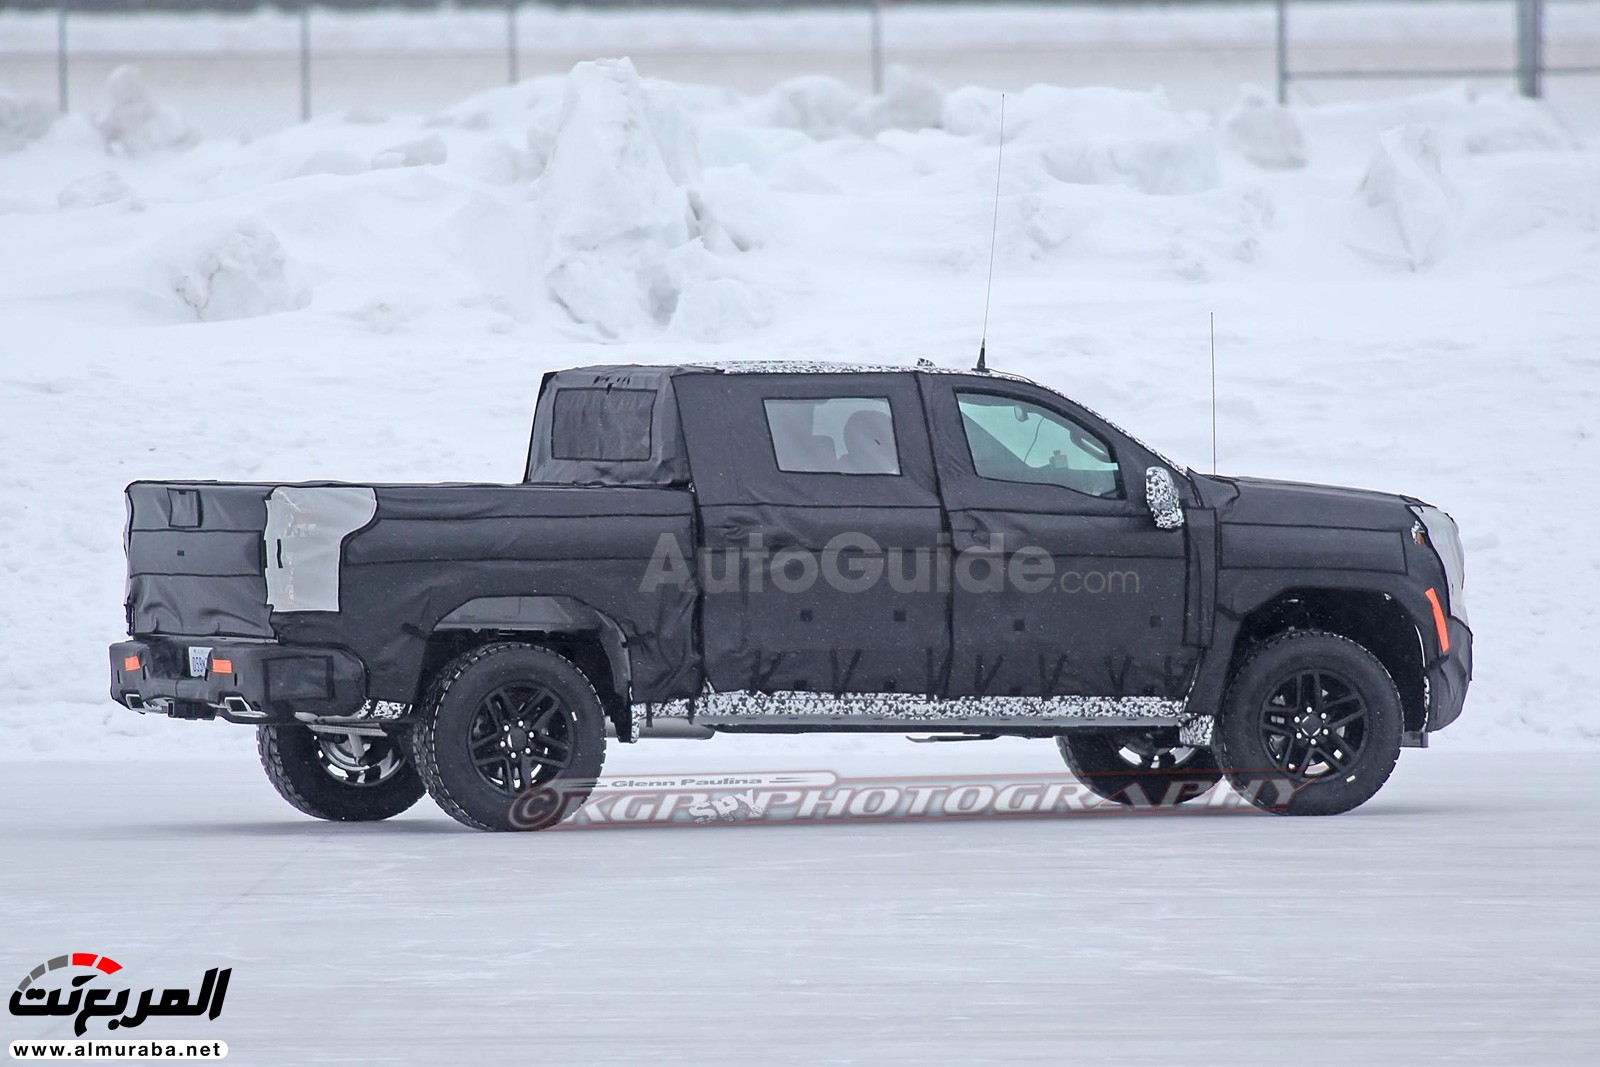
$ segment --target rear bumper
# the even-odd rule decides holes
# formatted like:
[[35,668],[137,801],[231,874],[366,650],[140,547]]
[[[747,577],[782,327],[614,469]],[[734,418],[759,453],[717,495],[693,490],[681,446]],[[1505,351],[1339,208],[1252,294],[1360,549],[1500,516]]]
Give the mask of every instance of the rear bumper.
[[251,724],[297,721],[296,716],[339,717],[356,715],[366,702],[366,670],[358,658],[344,649],[292,647],[265,641],[233,641],[211,638],[154,638],[123,641],[110,646],[111,698],[137,711],[193,719],[220,719]]
[[1449,650],[1427,667],[1428,707],[1427,731],[1432,732],[1442,729],[1456,720],[1461,713],[1472,672],[1472,633],[1464,623],[1452,617],[1448,619]]

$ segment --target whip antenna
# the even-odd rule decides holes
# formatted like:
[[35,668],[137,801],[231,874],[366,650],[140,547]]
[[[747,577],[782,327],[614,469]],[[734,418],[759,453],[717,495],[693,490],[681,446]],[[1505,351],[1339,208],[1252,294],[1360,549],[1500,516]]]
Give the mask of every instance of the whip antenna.
[[1216,358],[1215,335],[1215,314],[1213,310],[1210,314],[1210,360],[1211,382],[1211,424],[1212,470],[1213,474],[1217,474],[1217,419],[1216,396]]
[[980,372],[986,372],[986,343],[987,325],[989,317],[996,246],[1001,175],[1003,159],[1005,93],[1000,96],[999,141],[997,158],[994,206],[991,233],[991,253],[988,269],[983,324],[980,340],[980,348],[976,370]]

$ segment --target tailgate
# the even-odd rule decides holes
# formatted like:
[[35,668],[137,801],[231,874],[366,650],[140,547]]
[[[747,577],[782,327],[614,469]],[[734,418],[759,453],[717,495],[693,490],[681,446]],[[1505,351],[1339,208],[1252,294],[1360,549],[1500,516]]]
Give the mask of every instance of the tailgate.
[[179,482],[135,482],[126,489],[129,517],[127,536],[128,580],[126,602],[130,634],[141,636],[165,634],[273,638],[267,601],[263,532],[266,520],[266,500],[272,485]]

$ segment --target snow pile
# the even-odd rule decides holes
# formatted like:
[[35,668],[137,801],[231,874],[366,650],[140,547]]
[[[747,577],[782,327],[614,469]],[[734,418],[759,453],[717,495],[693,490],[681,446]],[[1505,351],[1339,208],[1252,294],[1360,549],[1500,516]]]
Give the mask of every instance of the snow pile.
[[[1218,185],[1218,144],[1215,131],[1202,116],[1183,114],[1173,108],[1160,90],[1141,92],[1102,88],[1074,89],[1037,85],[1005,99],[1006,141],[1019,147],[1023,158],[1037,158],[1049,176],[1071,184],[1127,186],[1144,193],[1170,195],[1200,192]],[[947,107],[945,127],[955,135],[978,135],[991,143],[999,139],[1000,108],[998,94],[965,91]]]
[[134,210],[143,210],[146,205],[131,185],[120,175],[113,171],[104,171],[74,181],[62,188],[57,195],[57,205],[63,209],[94,207],[116,203],[124,203]]
[[372,159],[372,167],[380,169],[385,168],[426,166],[444,164],[448,157],[448,150],[440,135],[434,134],[380,150]]
[[158,104],[138,69],[130,65],[114,69],[107,82],[108,106],[95,117],[95,123],[109,150],[115,154],[133,156],[184,147],[195,142],[199,137],[175,112]]
[[1431,128],[1407,125],[1382,132],[1378,150],[1358,190],[1358,202],[1377,216],[1387,239],[1383,243],[1363,246],[1358,236],[1351,245],[1380,258],[1395,257],[1414,270],[1432,265],[1439,241],[1450,224],[1458,198],[1444,177],[1437,140]]
[[1555,119],[1544,103],[1519,96],[1508,89],[1482,90],[1466,86],[1454,87],[1371,104],[1345,104],[1316,109],[1307,117],[1324,137],[1337,137],[1344,146],[1373,139],[1386,130],[1402,126],[1424,126],[1432,130],[1442,152],[1451,155],[1479,156],[1529,151],[1560,152],[1578,147],[1572,135]]
[[1273,100],[1266,91],[1257,87],[1245,87],[1229,111],[1221,117],[1220,124],[1230,147],[1251,162],[1262,167],[1278,169],[1294,169],[1306,165],[1306,152],[1303,133],[1293,112]]
[[174,273],[173,286],[179,298],[192,309],[197,319],[208,322],[245,318],[296,309],[309,304],[309,296],[291,281],[287,254],[278,236],[253,220],[247,220],[203,241]]
[[936,80],[899,66],[891,66],[886,75],[883,94],[860,94],[835,78],[817,75],[786,79],[756,101],[751,111],[761,123],[776,127],[796,130],[818,140],[846,137],[871,137],[888,130],[914,131],[940,127],[944,120],[945,92]]
[[670,328],[698,340],[717,340],[726,327],[737,330],[761,324],[767,313],[762,301],[725,260],[737,245],[717,221],[698,188],[702,177],[694,128],[668,86],[643,83],[628,60],[579,63],[569,78],[554,144],[536,190],[545,242],[544,280],[550,294],[575,322],[594,328],[602,337],[615,339],[655,328]]
[[49,130],[58,116],[57,109],[45,100],[0,90],[0,155],[16,151],[27,144],[44,136]]

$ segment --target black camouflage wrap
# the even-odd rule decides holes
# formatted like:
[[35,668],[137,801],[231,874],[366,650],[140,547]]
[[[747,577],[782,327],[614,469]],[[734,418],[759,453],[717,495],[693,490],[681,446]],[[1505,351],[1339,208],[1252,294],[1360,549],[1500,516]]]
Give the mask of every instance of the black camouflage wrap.
[[[1385,493],[1189,473],[1064,396],[1011,376],[881,369],[770,373],[708,367],[605,367],[555,372],[541,386],[524,485],[377,485],[375,516],[339,545],[338,611],[270,611],[263,574],[275,549],[263,539],[271,483],[138,482],[128,487],[128,630],[138,641],[274,641],[293,648],[334,650],[364,678],[364,698],[405,704],[416,700],[431,641],[442,628],[511,625],[524,598],[556,599],[603,632],[627,701],[690,716],[703,693],[788,695],[764,709],[796,704],[794,694],[903,697],[907,707],[990,699],[1077,701],[1103,717],[1116,711],[1104,698],[1212,714],[1220,704],[1236,644],[1258,614],[1307,590],[1371,597],[1400,653],[1391,662],[1412,730],[1440,729],[1459,713],[1471,667],[1471,631],[1449,603],[1442,556],[1418,537],[1411,500]],[[1111,443],[1122,495],[1096,498],[1058,485],[990,480],[975,473],[956,393],[993,394],[1051,408]],[[765,399],[881,398],[892,411],[899,474],[794,473],[779,469],[763,412]],[[838,555],[845,564],[885,564],[891,552],[926,552],[940,575],[931,587],[900,591],[884,580],[859,590],[818,581],[799,591],[728,579],[732,558],[796,548],[819,554],[841,535],[865,535]],[[1004,570],[1022,547],[1045,551],[1058,575],[1122,575],[1115,586],[1027,593],[1011,588],[965,589],[951,568]],[[1170,469],[1183,514],[1182,526],[1158,528],[1146,497],[1150,467]],[[687,566],[688,582],[648,582],[664,545]],[[113,661],[113,696],[139,688]],[[629,391],[621,414],[606,407],[606,390]]]

